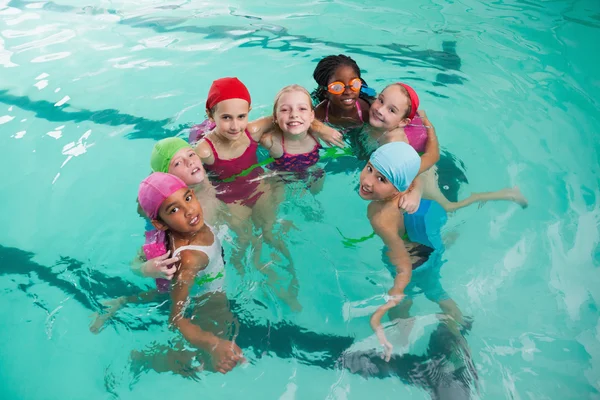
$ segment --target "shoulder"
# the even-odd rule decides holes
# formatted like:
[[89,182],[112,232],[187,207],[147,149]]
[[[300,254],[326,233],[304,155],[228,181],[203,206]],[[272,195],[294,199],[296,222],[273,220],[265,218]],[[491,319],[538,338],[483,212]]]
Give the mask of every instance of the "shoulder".
[[325,118],[325,113],[327,102],[327,100],[324,100],[316,106],[314,110],[315,114],[315,118],[321,121],[323,121]]
[[250,122],[247,124],[246,129],[247,134],[251,137],[254,142],[259,142],[263,135],[274,130],[276,128],[276,124],[272,116],[266,116]]
[[209,259],[207,255],[203,252],[195,250],[185,250],[180,253],[181,261],[179,271],[179,275],[186,274],[191,274],[195,275],[199,271],[203,269],[208,265]]
[[272,157],[277,158],[281,157],[283,151],[281,139],[281,133],[277,130],[275,130],[265,135],[264,134],[260,141],[261,145],[267,149]]
[[195,148],[195,151],[200,158],[202,159],[206,159],[210,158],[213,154],[213,153],[212,149],[206,138],[202,138],[198,143]]
[[246,131],[249,136],[255,141],[260,141],[260,139],[263,135],[263,127],[256,121],[252,121],[254,122],[249,122],[246,128]]
[[397,206],[394,201],[389,202],[371,202],[368,207],[368,217],[374,230],[377,234],[388,233],[397,233],[402,224],[403,218],[402,212]]

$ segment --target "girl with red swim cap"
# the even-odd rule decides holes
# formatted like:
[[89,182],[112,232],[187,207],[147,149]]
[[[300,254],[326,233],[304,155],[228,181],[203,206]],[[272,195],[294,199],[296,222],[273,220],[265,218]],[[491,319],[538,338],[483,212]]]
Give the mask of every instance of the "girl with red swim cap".
[[[237,176],[258,163],[256,152],[260,140],[264,134],[275,127],[272,117],[262,118],[256,121],[248,122],[248,115],[251,108],[251,98],[248,90],[244,84],[236,78],[227,77],[215,80],[211,86],[206,103],[206,111],[210,121],[215,124],[215,128],[204,136],[198,143],[196,150],[209,174],[213,178],[217,192],[217,196],[228,206],[231,216],[229,224],[238,236],[238,247],[231,262],[243,273],[242,260],[247,249],[252,241],[256,241],[254,262],[258,265],[260,255],[260,245],[253,235],[253,224],[262,231],[264,241],[280,252],[289,262],[288,271],[295,277],[291,255],[284,242],[273,233],[277,210],[272,205],[271,186],[259,178],[263,172],[262,168],[255,168],[246,176]],[[317,121],[310,125],[315,133],[330,133],[334,130]],[[294,294],[291,299],[286,300],[293,310],[301,308]],[[273,275],[269,275],[270,280],[279,280]],[[268,274],[272,273],[266,269]]]
[[[367,140],[371,142],[371,146],[376,148],[387,143],[401,141],[411,144],[418,151],[425,151],[421,158],[421,166],[419,170],[419,176],[415,181],[411,191],[401,199],[400,206],[408,212],[413,213],[417,210],[421,197],[438,202],[447,212],[452,212],[477,202],[482,203],[493,200],[513,201],[523,207],[527,207],[527,201],[518,188],[506,188],[500,191],[481,193],[474,193],[466,199],[455,202],[449,201],[438,187],[437,168],[433,165],[439,160],[440,154],[438,140],[433,127],[424,112],[418,109],[419,105],[419,98],[413,88],[403,83],[398,82],[387,86],[377,97],[369,111],[369,123],[370,127],[367,132]],[[418,114],[424,123],[428,127],[427,140],[423,148],[418,148],[404,130]]]

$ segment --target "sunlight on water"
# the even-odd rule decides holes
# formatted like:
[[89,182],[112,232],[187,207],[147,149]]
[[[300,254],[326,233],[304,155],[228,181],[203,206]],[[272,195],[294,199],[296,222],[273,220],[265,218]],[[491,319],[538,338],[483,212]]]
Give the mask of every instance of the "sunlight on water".
[[[521,0],[487,2],[474,0],[415,2],[341,0],[300,2],[211,1],[0,0],[0,116],[3,220],[6,227],[0,235],[2,310],[3,398],[156,398],[168,388],[169,395],[186,397],[200,391],[204,396],[296,399],[429,398],[596,399],[600,390],[600,175],[598,37],[600,30],[600,6],[596,0],[540,2]],[[364,203],[356,193],[361,163],[347,156],[321,161],[328,174],[321,193],[314,195],[302,185],[289,185],[277,218],[295,262],[302,312],[292,312],[265,282],[264,274],[251,269],[243,279],[227,263],[227,290],[241,327],[239,341],[250,362],[226,375],[187,370],[182,374],[159,373],[162,358],[180,364],[185,351],[168,353],[165,348],[181,346],[177,334],[167,328],[169,300],[125,307],[98,336],[89,332],[90,315],[102,309],[101,302],[143,290],[151,284],[131,273],[129,264],[143,240],[144,221],[135,212],[138,183],[150,172],[148,158],[157,139],[173,136],[187,137],[190,127],[205,120],[205,97],[214,78],[237,75],[252,92],[251,119],[272,114],[273,96],[285,85],[297,83],[312,91],[316,85],[311,75],[319,59],[330,54],[347,54],[356,60],[367,83],[377,91],[400,79],[415,87],[452,167],[466,178],[442,183],[458,197],[517,185],[530,202],[526,210],[505,201],[470,207],[452,214],[443,232],[454,238],[444,255],[441,283],[473,325],[462,341],[453,336],[452,324],[439,319],[437,305],[418,294],[408,319],[385,325],[395,347],[391,364],[380,361],[378,344],[368,320],[393,282],[381,259],[382,241],[371,234]],[[237,244],[233,231],[223,227],[222,237],[228,261]],[[444,385],[447,378],[473,382],[470,395]],[[265,245],[264,260],[283,266]],[[43,360],[47,368],[32,370],[30,360]],[[149,365],[145,353],[154,353],[156,365]]]

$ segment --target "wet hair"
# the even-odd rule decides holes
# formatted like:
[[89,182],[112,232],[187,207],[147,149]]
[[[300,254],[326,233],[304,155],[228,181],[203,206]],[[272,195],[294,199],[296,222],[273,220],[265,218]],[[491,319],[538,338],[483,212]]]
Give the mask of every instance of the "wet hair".
[[292,84],[285,87],[280,90],[277,94],[274,101],[273,110],[273,118],[275,119],[274,123],[276,123],[276,117],[277,107],[279,102],[281,98],[284,94],[289,92],[298,91],[303,93],[307,95],[309,105],[312,111],[314,107],[312,103],[312,99],[310,94],[305,88],[301,86],[296,84]]
[[404,119],[408,118],[411,113],[412,109],[412,104],[411,99],[409,93],[406,88],[398,83],[392,83],[384,88],[383,90],[384,90],[392,86],[397,86],[400,90],[406,97],[408,100],[408,104],[407,108],[402,117],[402,119]]
[[[367,83],[361,77],[360,69],[355,61],[351,58],[342,54],[337,55],[332,55],[325,57],[319,61],[313,73],[313,77],[318,86],[312,93],[313,100],[319,103],[326,99],[327,87],[331,78],[339,67],[343,66],[347,66],[352,68],[365,87],[368,87]],[[370,103],[373,99],[361,91],[358,97],[362,98]]]

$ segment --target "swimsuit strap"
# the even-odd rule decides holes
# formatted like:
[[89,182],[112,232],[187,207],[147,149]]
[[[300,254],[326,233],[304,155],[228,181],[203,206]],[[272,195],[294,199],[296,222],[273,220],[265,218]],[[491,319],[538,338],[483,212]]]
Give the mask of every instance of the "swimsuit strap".
[[208,255],[208,251],[211,249],[212,245],[208,246],[192,245],[185,245],[187,246],[182,246],[176,249],[172,257],[176,256],[181,252],[185,250],[190,250],[199,251],[204,253]]
[[209,145],[213,153],[213,154],[215,161],[220,159],[219,158],[218,153],[217,154],[216,148],[210,139],[206,136],[204,138]]
[[190,245],[182,246],[176,249],[171,257],[174,257],[184,250],[191,250],[204,252],[208,257],[208,254],[211,249],[214,245],[218,243],[218,239],[212,227],[208,224],[206,224],[209,229],[213,235],[213,242],[212,244],[207,246],[195,245]]
[[[359,102],[358,98],[355,103],[355,104],[360,121],[364,123],[362,112]],[[327,102],[325,117],[324,121],[325,123],[329,123],[328,118],[330,102],[328,99]]]
[[250,145],[252,145],[252,143],[255,143],[254,139],[252,137],[248,131],[249,130],[245,129],[244,132],[246,135],[250,140]]
[[318,151],[321,147],[321,146],[318,140],[314,138],[311,134],[308,134],[313,140],[315,143],[315,145],[311,151],[312,152]]
[[358,115],[361,121],[361,122],[365,123],[364,122],[362,114],[362,111],[359,102],[358,98],[355,103],[355,105],[357,109]]

